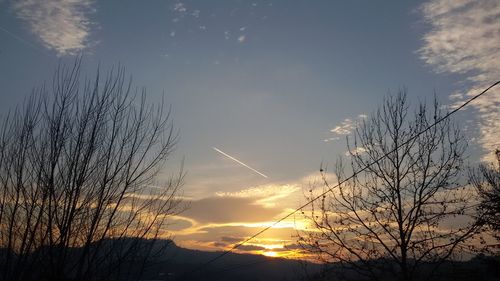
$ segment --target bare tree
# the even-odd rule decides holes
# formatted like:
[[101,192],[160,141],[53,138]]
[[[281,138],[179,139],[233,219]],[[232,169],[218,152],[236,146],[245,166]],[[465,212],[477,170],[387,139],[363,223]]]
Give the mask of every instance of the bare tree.
[[493,164],[482,164],[477,168],[470,170],[469,175],[470,182],[476,189],[480,197],[480,203],[477,209],[477,221],[479,225],[484,226],[493,231],[493,234],[498,241],[500,238],[500,150],[496,150],[497,165]]
[[[410,110],[405,91],[401,90],[397,95],[387,97],[377,112],[357,125],[353,140],[347,139],[349,166],[341,158],[337,163],[335,173],[340,184],[334,187],[326,178],[327,174],[323,171],[324,191],[330,190],[304,214],[312,222],[313,228],[299,234],[299,240],[308,252],[316,253],[323,262],[332,264],[331,268],[339,279],[374,280],[415,280],[428,277],[435,267],[452,256],[477,229],[467,215],[473,211],[469,198],[471,192],[459,185],[463,156],[466,146],[458,128],[447,119],[425,131],[430,125],[444,116],[436,101],[430,110],[425,104],[420,104],[413,115]],[[349,173],[355,174],[352,178],[345,177]],[[312,190],[311,199],[315,196]]]
[[182,171],[157,187],[155,178],[166,162],[178,138],[163,103],[156,106],[147,105],[144,90],[138,95],[125,75],[123,68],[114,69],[103,79],[99,71],[94,80],[81,80],[79,59],[70,67],[60,66],[55,73],[50,91],[46,86],[36,90],[23,105],[4,118],[0,130],[0,280],[113,280],[139,277],[146,259],[157,247],[155,243],[158,237],[166,237],[165,227],[168,218],[182,209],[177,197],[183,176]]

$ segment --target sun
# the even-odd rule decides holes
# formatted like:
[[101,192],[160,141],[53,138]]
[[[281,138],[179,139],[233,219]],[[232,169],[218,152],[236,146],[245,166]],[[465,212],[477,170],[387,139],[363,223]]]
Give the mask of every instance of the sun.
[[262,254],[269,257],[278,257],[278,253],[274,251],[267,251]]

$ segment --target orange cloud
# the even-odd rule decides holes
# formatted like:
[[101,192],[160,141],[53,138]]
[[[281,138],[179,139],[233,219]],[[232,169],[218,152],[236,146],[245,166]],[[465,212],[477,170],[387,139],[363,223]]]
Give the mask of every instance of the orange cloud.
[[264,207],[261,205],[256,203],[254,199],[248,198],[220,197],[211,197],[198,200],[192,201],[189,208],[182,215],[190,218],[200,223],[217,223],[240,222],[258,222],[268,220],[279,214],[281,210],[270,207]]

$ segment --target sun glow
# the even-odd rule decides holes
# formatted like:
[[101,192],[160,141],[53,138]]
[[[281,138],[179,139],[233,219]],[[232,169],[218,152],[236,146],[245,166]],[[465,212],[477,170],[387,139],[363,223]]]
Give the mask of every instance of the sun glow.
[[279,256],[277,252],[271,251],[266,251],[268,252],[263,252],[263,255],[269,257],[277,257]]

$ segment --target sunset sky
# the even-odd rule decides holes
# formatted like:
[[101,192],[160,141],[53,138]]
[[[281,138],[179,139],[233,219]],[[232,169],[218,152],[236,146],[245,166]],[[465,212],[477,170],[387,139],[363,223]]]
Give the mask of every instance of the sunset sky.
[[[120,63],[133,78],[134,85],[147,88],[149,102],[158,103],[163,95],[172,108],[174,125],[180,131],[180,140],[174,155],[157,183],[177,170],[183,157],[187,174],[182,194],[190,203],[188,209],[173,220],[170,228],[176,242],[182,246],[199,249],[225,249],[251,235],[304,202],[304,194],[318,179],[321,162],[327,165],[346,152],[345,139],[359,121],[372,113],[385,95],[406,86],[411,102],[432,101],[434,93],[440,102],[451,107],[500,79],[500,2],[493,0],[369,1],[289,0],[273,1],[213,0],[173,1],[11,0],[0,0],[0,114],[5,114],[29,95],[33,88],[49,81],[59,62],[72,62],[77,55],[83,54],[83,72],[92,77],[98,65],[105,71]],[[500,145],[499,126],[500,91],[496,89],[456,116],[469,140],[469,163],[491,159],[491,152]],[[245,252],[293,256],[295,230],[307,227],[304,221],[292,217],[238,250]]]

